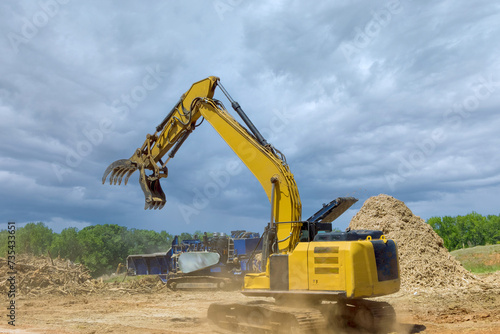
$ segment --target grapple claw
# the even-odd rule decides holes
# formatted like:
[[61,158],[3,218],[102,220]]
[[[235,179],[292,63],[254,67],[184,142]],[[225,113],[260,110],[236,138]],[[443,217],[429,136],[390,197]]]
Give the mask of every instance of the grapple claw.
[[125,184],[126,184],[130,176],[137,168],[136,164],[128,159],[122,159],[114,162],[108,166],[103,175],[102,180],[103,185],[106,181],[107,176],[111,173],[109,180],[111,184],[120,184],[123,176],[127,171],[128,173]]
[[124,185],[127,185],[129,179],[131,175],[135,170],[136,169],[129,169],[128,173],[125,177],[124,181]]
[[115,184],[118,183],[118,185],[122,185],[121,184],[123,176],[130,170],[128,168],[124,168],[118,172],[115,177]]
[[144,209],[159,209],[163,208],[166,202],[166,198],[160,184],[159,177],[166,177],[166,169],[161,169],[160,172],[161,172],[160,176],[146,176],[145,171],[146,168],[141,163],[134,162],[129,159],[122,159],[114,162],[107,167],[102,178],[102,183],[104,184],[109,174],[109,184],[120,185],[123,179],[125,186],[127,183],[132,173],[134,173],[139,168],[140,172],[139,182],[145,196],[145,205]]

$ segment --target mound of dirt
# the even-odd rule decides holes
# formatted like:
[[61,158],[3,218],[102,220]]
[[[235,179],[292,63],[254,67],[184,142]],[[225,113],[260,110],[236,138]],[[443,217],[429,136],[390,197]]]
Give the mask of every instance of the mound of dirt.
[[387,195],[382,194],[368,199],[358,213],[354,216],[349,225],[350,229],[368,229],[381,230],[387,238],[397,241],[400,263],[401,290],[408,292],[413,292],[431,289],[446,290],[450,291],[458,288],[468,288],[479,283],[478,279],[461,265],[448,251],[443,245],[443,240],[424,220],[417,216],[401,201]]

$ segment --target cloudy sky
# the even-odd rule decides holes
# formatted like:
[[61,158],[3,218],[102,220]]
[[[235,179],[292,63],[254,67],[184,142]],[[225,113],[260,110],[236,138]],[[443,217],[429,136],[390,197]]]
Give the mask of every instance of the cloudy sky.
[[[285,154],[299,187],[303,206],[303,218],[307,218],[325,203],[339,196],[356,196],[360,201],[334,223],[342,230],[368,197],[384,193],[404,201],[413,212],[425,219],[435,216],[467,214],[473,210],[482,214],[499,214],[500,172],[499,148],[500,144],[500,4],[492,1],[320,1],[316,2],[219,0],[177,1],[81,1],[59,0],[23,1],[8,0],[0,2],[0,125],[0,222],[16,221],[19,225],[41,221],[58,233],[65,228],[109,223],[173,233],[241,229],[262,232],[271,212],[265,193],[249,171],[242,167],[212,194],[205,189],[239,160],[207,122],[196,130],[169,165],[169,178],[161,180],[168,202],[162,211],[146,211],[136,172],[126,186],[101,185],[101,178],[106,166],[117,159],[129,158],[193,82],[215,74],[271,143]],[[215,95],[230,107],[221,92]]]

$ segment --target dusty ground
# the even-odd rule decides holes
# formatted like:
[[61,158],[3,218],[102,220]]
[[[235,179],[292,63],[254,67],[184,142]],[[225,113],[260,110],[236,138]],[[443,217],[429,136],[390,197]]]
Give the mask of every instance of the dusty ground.
[[[177,291],[163,290],[152,293],[133,293],[113,289],[102,289],[98,292],[74,296],[64,295],[19,296],[16,300],[16,321],[15,332],[5,319],[0,323],[0,333],[162,333],[215,333],[205,317],[209,305],[214,302],[231,300],[242,301],[251,299],[235,291]],[[457,292],[404,294],[400,293],[384,298],[395,307],[400,325],[397,332],[432,333],[500,333],[500,293],[496,289],[468,293],[464,291]],[[1,305],[6,305],[7,301],[2,299]]]

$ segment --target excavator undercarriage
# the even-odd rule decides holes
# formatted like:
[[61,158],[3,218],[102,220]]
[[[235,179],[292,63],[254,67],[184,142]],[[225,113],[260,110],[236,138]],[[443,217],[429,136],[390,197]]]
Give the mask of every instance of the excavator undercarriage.
[[303,299],[299,298],[279,299],[275,303],[268,301],[260,300],[244,303],[216,303],[209,306],[208,317],[216,329],[220,328],[230,333],[238,333],[287,334],[291,333],[300,334],[316,333],[320,334],[335,333],[390,333],[393,329],[396,319],[396,315],[392,306],[385,302],[378,302],[361,299],[357,300],[347,300],[341,298],[334,302]]

